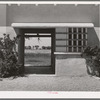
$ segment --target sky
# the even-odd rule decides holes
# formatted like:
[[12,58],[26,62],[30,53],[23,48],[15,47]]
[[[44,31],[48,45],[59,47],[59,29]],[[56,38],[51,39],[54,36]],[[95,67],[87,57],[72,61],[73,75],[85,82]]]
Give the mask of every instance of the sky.
[[46,46],[51,46],[51,38],[49,37],[44,37],[46,38],[43,37],[42,36],[38,42],[38,38],[37,37],[33,38],[35,37],[32,37],[28,39],[25,39],[25,46],[32,46],[39,45],[39,47]]

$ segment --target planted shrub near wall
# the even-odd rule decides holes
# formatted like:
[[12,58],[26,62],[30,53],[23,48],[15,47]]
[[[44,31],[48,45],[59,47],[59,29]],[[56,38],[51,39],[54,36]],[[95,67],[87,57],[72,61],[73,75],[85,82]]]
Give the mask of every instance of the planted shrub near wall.
[[91,75],[95,76],[100,77],[100,48],[96,47],[98,46],[92,47],[89,46],[85,48],[82,54],[82,57],[85,58],[86,62],[87,73],[90,75]]
[[16,41],[16,39],[15,37],[12,41],[10,38],[8,33],[7,36],[5,33],[3,38],[0,38],[0,77],[6,77],[15,76],[13,77],[18,76],[22,73],[20,71],[21,65],[19,65],[17,59],[17,55],[15,54],[17,54],[15,49],[14,49]]

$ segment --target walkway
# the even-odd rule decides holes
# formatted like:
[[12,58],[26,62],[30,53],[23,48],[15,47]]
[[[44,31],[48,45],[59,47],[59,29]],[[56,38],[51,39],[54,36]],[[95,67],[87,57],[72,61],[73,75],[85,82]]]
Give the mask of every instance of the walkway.
[[77,59],[73,58],[69,58],[71,59],[67,59],[57,60],[56,67],[56,76],[46,76],[46,75],[44,76],[40,75],[42,76],[37,76],[33,75],[25,77],[20,77],[12,80],[11,78],[9,79],[3,79],[3,81],[0,81],[0,90],[6,91],[6,90],[10,91],[9,90],[17,91],[15,90],[20,91],[100,91],[100,80],[89,76],[86,72],[85,61],[84,59],[76,58]]

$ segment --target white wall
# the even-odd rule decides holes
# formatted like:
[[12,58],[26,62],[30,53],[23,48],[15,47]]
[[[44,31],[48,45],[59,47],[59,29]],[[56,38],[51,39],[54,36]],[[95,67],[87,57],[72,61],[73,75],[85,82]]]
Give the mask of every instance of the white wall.
[[31,22],[90,22],[94,23],[95,26],[98,26],[99,24],[99,20],[98,22],[99,16],[99,6],[91,5],[77,5],[79,6],[71,5],[56,5],[58,6],[50,5],[37,5],[39,6],[31,5],[23,5],[19,6],[15,5],[10,5],[12,6],[7,6],[7,25],[11,25],[11,23],[24,22],[22,23],[27,22],[33,23]]

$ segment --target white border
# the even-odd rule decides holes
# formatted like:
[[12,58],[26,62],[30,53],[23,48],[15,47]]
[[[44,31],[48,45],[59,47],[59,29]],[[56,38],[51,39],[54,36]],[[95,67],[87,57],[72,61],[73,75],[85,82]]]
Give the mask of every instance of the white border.
[[[0,98],[8,98],[6,99],[11,98],[100,98],[100,92],[81,92],[83,91],[73,92],[74,91],[70,92],[54,91],[50,92],[52,91],[44,91],[46,92],[42,91],[43,92],[39,91],[35,92],[33,91],[27,92],[29,91],[0,91]],[[53,5],[60,4],[75,4],[75,5],[79,4],[83,4],[87,5],[88,4],[92,4],[99,5],[100,3],[100,2],[95,1],[89,2],[91,1],[74,1],[76,2],[72,1],[61,1],[63,2],[59,1],[25,1],[27,2],[21,1],[7,1],[9,2],[5,1],[0,1],[0,4],[36,4],[34,5],[43,4],[55,4]]]
[[0,1],[0,4],[38,4],[36,5],[41,4],[52,4],[56,5],[57,4],[61,4],[59,5],[64,4],[64,5],[67,4],[77,4],[75,5],[80,4],[86,4],[84,5],[91,4],[98,4],[96,5],[100,4],[100,1],[94,1],[96,0],[92,1]]
[[98,92],[66,92],[58,91],[60,92],[55,91],[51,91],[43,92],[45,91],[39,92],[31,92],[33,91],[28,92],[16,91],[8,91],[10,92],[6,91],[2,91],[4,92],[0,92],[0,98],[31,98],[29,99],[34,98],[73,98],[71,99],[76,98],[100,98],[100,93]]

